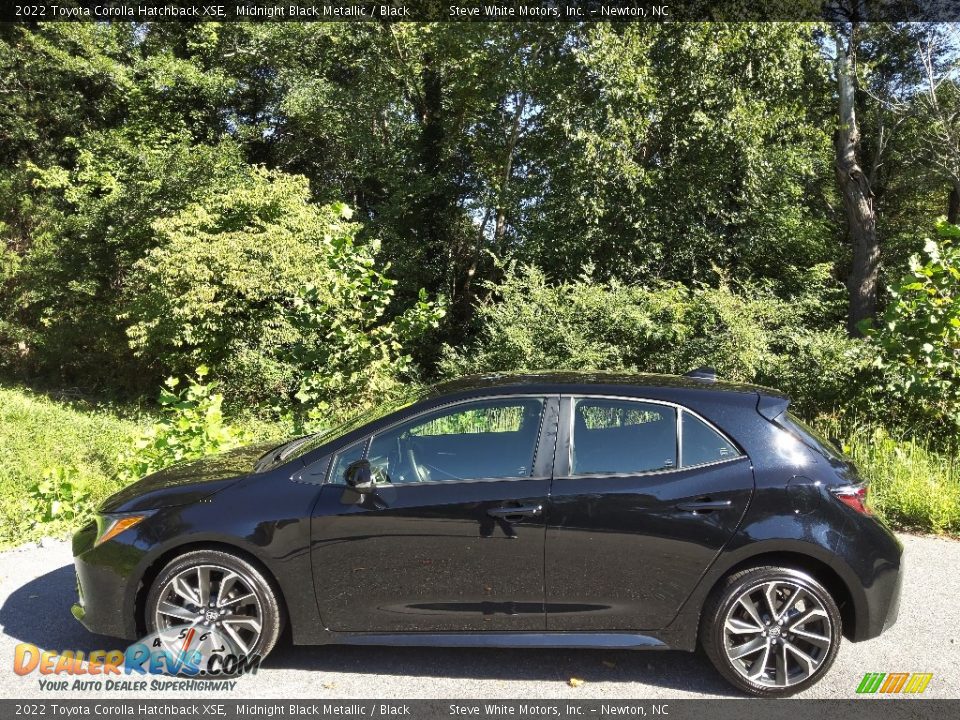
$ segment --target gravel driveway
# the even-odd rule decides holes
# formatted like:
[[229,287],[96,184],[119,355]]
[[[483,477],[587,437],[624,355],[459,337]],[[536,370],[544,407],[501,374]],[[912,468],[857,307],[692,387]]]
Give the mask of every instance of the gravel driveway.
[[[681,652],[589,651],[343,647],[295,647],[279,646],[256,676],[242,677],[230,697],[241,698],[517,698],[690,698],[736,696],[702,656]],[[960,698],[960,541],[902,535],[907,555],[905,586],[898,624],[879,639],[859,644],[844,642],[835,665],[826,678],[800,697],[850,698],[865,672],[932,672],[934,676],[924,696],[936,698]],[[94,698],[98,694],[40,691],[36,674],[20,677],[11,672],[14,647],[23,641],[48,649],[106,649],[126,646],[118,641],[92,635],[71,618],[69,608],[74,599],[74,579],[69,543],[57,541],[0,553],[0,668],[0,697]],[[584,682],[569,684],[571,677]],[[105,693],[101,697],[124,697]]]

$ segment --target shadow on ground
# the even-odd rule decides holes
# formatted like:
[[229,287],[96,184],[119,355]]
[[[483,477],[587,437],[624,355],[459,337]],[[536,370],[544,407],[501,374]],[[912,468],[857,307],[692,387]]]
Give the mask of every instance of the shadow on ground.
[[[287,642],[275,650],[262,666],[263,673],[280,670],[451,678],[509,681],[567,682],[571,678],[578,678],[588,683],[608,682],[625,683],[638,682],[691,692],[725,695],[735,694],[701,655],[671,651],[546,650],[475,648],[413,648],[330,646],[294,646]],[[96,650],[127,647],[128,642],[90,633],[71,617],[70,608],[76,594],[73,567],[66,565],[32,580],[12,592],[0,610],[0,624],[5,634],[20,642],[29,643],[44,649]]]

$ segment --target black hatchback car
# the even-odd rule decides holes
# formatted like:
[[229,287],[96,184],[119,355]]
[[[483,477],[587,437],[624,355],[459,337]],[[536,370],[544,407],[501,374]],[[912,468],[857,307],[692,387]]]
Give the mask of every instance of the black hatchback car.
[[865,505],[866,489],[851,463],[788,412],[788,397],[766,388],[717,382],[712,372],[703,369],[684,377],[570,373],[480,376],[449,382],[328,432],[269,448],[249,448],[174,467],[147,477],[108,499],[94,522],[73,537],[80,600],[72,612],[91,631],[133,639],[150,632],[196,630],[219,633],[242,654],[268,654],[285,626],[296,644],[560,647],[704,650],[723,676],[740,689],[758,695],[785,695],[804,689],[822,677],[834,660],[842,637],[857,641],[876,637],[896,620],[901,584],[902,545]]

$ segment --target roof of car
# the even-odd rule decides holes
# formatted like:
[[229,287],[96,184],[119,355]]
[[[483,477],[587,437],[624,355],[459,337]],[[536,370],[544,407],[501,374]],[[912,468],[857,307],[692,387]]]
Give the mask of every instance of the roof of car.
[[542,388],[546,386],[556,386],[560,389],[571,386],[617,386],[637,388],[678,388],[735,392],[749,392],[769,396],[786,398],[785,393],[763,386],[696,377],[658,374],[594,371],[543,371],[542,372],[508,373],[503,372],[466,376],[433,385],[428,395],[433,397],[455,393],[498,388],[536,386]]

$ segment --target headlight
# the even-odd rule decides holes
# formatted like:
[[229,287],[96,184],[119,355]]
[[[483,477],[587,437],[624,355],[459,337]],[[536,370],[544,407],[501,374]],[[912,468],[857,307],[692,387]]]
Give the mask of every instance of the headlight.
[[98,531],[96,539],[94,543],[94,547],[106,542],[119,534],[135,526],[148,517],[151,513],[142,513],[140,514],[106,515],[100,515],[96,517]]

